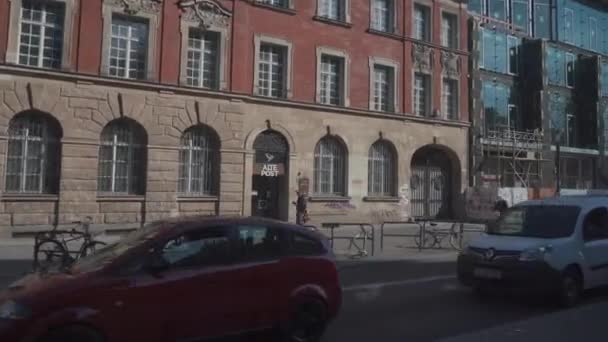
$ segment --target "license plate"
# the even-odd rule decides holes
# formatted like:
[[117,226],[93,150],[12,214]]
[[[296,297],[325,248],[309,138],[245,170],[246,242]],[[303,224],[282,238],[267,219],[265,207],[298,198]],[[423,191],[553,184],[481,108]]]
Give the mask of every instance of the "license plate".
[[479,278],[490,279],[501,279],[502,277],[502,272],[498,270],[482,268],[478,268],[474,269],[474,276]]

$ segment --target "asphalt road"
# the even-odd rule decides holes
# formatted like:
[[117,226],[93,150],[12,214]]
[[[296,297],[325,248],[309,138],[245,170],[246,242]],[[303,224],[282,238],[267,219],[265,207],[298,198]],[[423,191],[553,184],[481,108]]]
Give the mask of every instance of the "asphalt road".
[[[491,341],[496,335],[492,329],[535,320],[543,320],[541,325],[529,323],[526,329],[535,330],[529,326],[540,327],[544,324],[551,330],[556,324],[570,323],[574,327],[584,328],[589,322],[581,318],[585,309],[591,317],[597,317],[597,329],[603,333],[595,339],[586,334],[585,341],[604,341],[603,318],[608,301],[608,290],[595,291],[587,296],[578,311],[570,311],[572,317],[577,317],[580,322],[565,317],[558,308],[543,300],[511,297],[501,295],[483,300],[477,298],[467,289],[460,287],[455,278],[453,262],[403,261],[362,262],[340,263],[341,278],[344,288],[344,304],[340,315],[329,327],[323,342],[370,342],[438,341],[456,337],[455,341]],[[12,262],[0,261],[0,288],[6,287],[17,275],[29,268],[29,262]],[[524,341],[544,341],[543,337],[521,334],[516,339]],[[543,334],[544,329],[536,328],[536,334]],[[269,342],[263,338],[255,341]],[[502,339],[508,342],[513,338]]]

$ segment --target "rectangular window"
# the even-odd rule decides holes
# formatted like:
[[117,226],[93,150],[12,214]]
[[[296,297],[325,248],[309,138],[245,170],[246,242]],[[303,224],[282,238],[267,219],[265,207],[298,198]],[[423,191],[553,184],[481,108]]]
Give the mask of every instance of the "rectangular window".
[[279,230],[262,226],[256,226],[240,225],[238,228],[239,243],[240,249],[238,254],[240,261],[255,261],[279,259],[283,252],[283,246],[285,242]]
[[568,43],[574,43],[573,35],[574,31],[573,23],[574,21],[574,13],[573,9],[565,8],[564,13],[564,41]]
[[270,44],[261,44],[260,47],[258,85],[258,95],[270,97],[285,97],[286,81],[286,48],[281,46]]
[[507,73],[508,63],[507,35],[500,33],[495,33],[495,67],[494,71],[501,73]]
[[426,74],[416,73],[414,80],[414,114],[418,116],[429,116],[430,102],[430,76]]
[[597,35],[598,35],[597,28],[597,19],[593,17],[589,17],[589,41],[590,39],[589,45],[589,49],[595,51],[599,50],[598,49],[598,45],[597,40],[598,42]]
[[63,43],[65,9],[64,4],[50,1],[44,2],[24,0],[22,5],[21,14],[19,44],[19,64],[30,66],[57,69],[61,67]]
[[528,0],[513,0],[512,5],[511,21],[515,27],[524,32],[528,32],[529,20],[529,5]]
[[431,36],[430,31],[430,8],[426,6],[415,4],[414,9],[414,38],[419,40],[426,41],[430,41]]
[[506,1],[504,0],[488,0],[489,2],[489,15],[494,19],[502,21],[506,21]]
[[535,0],[534,5],[534,20],[533,24],[534,30],[534,36],[538,38],[543,38],[550,39],[550,9],[549,0]]
[[395,73],[392,67],[381,65],[374,65],[374,75],[373,83],[374,87],[373,98],[373,109],[377,111],[394,112],[394,95],[395,91],[394,85]]
[[392,0],[372,0],[372,23],[371,27],[375,30],[385,32],[392,32],[393,26],[393,20],[390,19],[393,18],[392,5]]
[[340,21],[344,21],[345,17],[345,6],[344,0],[320,0],[320,10],[319,12],[321,17],[323,17],[334,20]]
[[566,86],[570,87],[574,87],[575,85],[575,69],[576,57],[575,55],[570,53],[566,53]]
[[442,13],[442,35],[441,37],[443,46],[448,47],[454,49],[458,48],[458,18],[456,15],[449,13]]
[[195,87],[200,87],[214,89],[219,87],[218,77],[219,61],[219,33],[191,28],[189,31],[187,57],[187,64],[186,68],[187,78],[187,85]]
[[342,105],[343,103],[342,90],[344,85],[342,84],[344,69],[344,59],[340,57],[328,55],[324,55],[321,57],[320,88],[320,102],[324,104],[335,105]]
[[517,75],[518,73],[520,59],[519,61],[519,43],[520,43],[518,38],[513,36],[508,36],[507,39],[509,59],[508,61],[509,65],[508,69],[508,73],[512,75]]
[[458,81],[456,80],[444,78],[443,83],[442,106],[442,109],[445,114],[447,119],[454,120],[458,118]]
[[566,76],[565,67],[565,53],[558,49],[549,47],[547,50],[547,59],[548,79],[550,84],[561,86],[565,85],[565,74]]
[[289,0],[257,0],[258,2],[273,6],[277,7],[286,8],[287,8],[289,4]]
[[109,75],[117,77],[135,79],[146,79],[146,69],[148,34],[148,24],[140,21],[136,21],[130,18],[117,16],[113,16],[112,21],[111,44],[109,59]]

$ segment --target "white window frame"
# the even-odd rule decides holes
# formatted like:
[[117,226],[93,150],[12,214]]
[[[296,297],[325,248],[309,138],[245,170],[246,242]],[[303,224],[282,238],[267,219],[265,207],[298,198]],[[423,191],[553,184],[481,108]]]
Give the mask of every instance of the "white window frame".
[[[514,104],[508,104],[507,109],[507,125],[510,130],[513,125],[512,126],[511,115],[511,108],[515,108],[516,109],[517,119],[519,119],[519,106],[518,106]],[[518,128],[519,127],[515,127],[514,130],[517,130]]]
[[[320,139],[315,146],[313,154],[313,194],[318,196],[333,197],[338,197],[347,196],[348,192],[348,173],[349,161],[348,150],[343,141],[338,136],[327,135]],[[334,155],[330,155],[323,153],[326,151],[320,151],[320,144],[326,139],[331,139],[336,144],[343,154],[342,156],[342,170],[336,170],[333,161],[337,157]],[[325,159],[330,157],[331,161],[331,170],[329,182],[330,186],[330,192],[321,192],[320,178],[318,174],[321,160]],[[343,189],[336,189],[342,191],[335,191],[337,186],[335,185],[341,180],[337,177],[341,178]]]
[[259,77],[260,55],[261,45],[266,44],[275,45],[283,48],[286,54],[285,61],[283,87],[283,98],[291,99],[293,96],[293,88],[292,90],[293,82],[293,43],[290,41],[285,39],[262,34],[256,34],[254,37],[254,66],[253,89],[253,93],[260,96]]
[[398,30],[398,24],[397,26],[398,18],[398,13],[396,4],[396,0],[384,0],[388,2],[387,7],[389,12],[388,17],[388,25],[387,23],[388,29],[386,30],[381,30],[374,26],[375,18],[375,12],[374,5],[376,0],[370,0],[370,29],[379,32],[392,33],[396,33]]
[[[412,38],[418,40],[426,42],[433,42],[433,8],[432,4],[424,1],[416,1],[412,3],[412,35],[411,33]],[[415,11],[418,6],[424,8],[426,12],[427,16],[427,22],[425,28],[427,35],[424,39],[419,39],[416,36],[416,22]]]
[[[79,10],[79,0],[52,0],[52,2],[64,3],[64,15],[62,48],[61,69],[69,71],[73,69],[72,56],[72,51],[73,33],[75,18]],[[8,40],[5,58],[7,63],[15,64],[19,64],[19,52],[21,25],[21,15],[23,0],[8,0],[10,8]]]
[[[454,77],[450,77],[446,75],[443,75],[442,80],[441,86],[442,102],[442,108],[441,110],[444,115],[444,119],[449,120],[459,120],[460,116],[460,80]],[[449,81],[455,84],[454,90],[455,94],[453,94],[453,101],[452,105],[454,109],[453,117],[450,117],[450,113],[448,111],[446,107],[447,102],[445,94],[446,94],[445,87],[445,83]]]
[[342,22],[350,24],[351,22],[351,0],[334,0],[342,3],[343,13],[340,13],[338,19],[334,19],[329,17],[322,13],[322,7],[324,1],[332,1],[330,0],[317,0],[316,3],[317,3],[316,16],[320,18]]
[[115,15],[127,18],[131,18],[135,21],[143,21],[147,23],[148,27],[148,37],[146,63],[146,74],[144,79],[136,79],[139,81],[150,81],[157,78],[156,71],[157,51],[156,47],[157,37],[159,33],[160,13],[155,13],[140,11],[134,14],[125,13],[125,7],[105,0],[103,4],[103,29],[102,52],[101,75],[109,76],[110,63],[112,22]]
[[391,91],[392,103],[392,111],[387,112],[399,112],[399,99],[398,78],[400,74],[400,66],[398,62],[393,60],[384,58],[376,57],[369,57],[369,72],[370,76],[369,87],[369,110],[376,110],[375,107],[374,94],[375,96],[375,66],[379,66],[389,68],[393,74],[392,81]]
[[[226,78],[227,72],[227,64],[226,59],[228,46],[227,42],[228,32],[227,28],[216,26],[211,26],[205,31],[210,31],[219,34],[218,48],[217,55],[218,60],[217,71],[217,83],[218,90],[226,90],[228,86]],[[182,19],[180,27],[181,39],[180,73],[180,84],[187,87],[187,74],[188,52],[189,48],[188,44],[189,34],[191,29],[201,29],[200,24]]]
[[[211,127],[204,125],[193,126],[184,131],[180,140],[180,150],[178,180],[178,193],[189,196],[216,196],[219,188],[219,183],[220,179],[218,162],[220,153],[220,146],[219,138]],[[198,159],[201,161],[199,167],[203,168],[200,180],[201,184],[200,191],[195,191],[198,189],[193,189],[193,156],[197,153],[203,154],[204,158]],[[197,136],[207,140],[208,145],[204,147],[196,146],[193,143],[192,135],[199,133]],[[186,182],[186,189],[180,188],[182,177]],[[187,160],[182,160],[182,151],[187,153]],[[205,172],[205,167],[209,168],[208,173]],[[205,184],[210,186],[206,188]],[[185,168],[187,170],[184,175]]]
[[[422,117],[431,117],[432,113],[432,74],[424,72],[413,71],[412,86],[412,115]],[[425,98],[425,104],[426,112],[421,115],[417,114],[416,101],[416,88],[415,84],[416,80],[416,75],[423,75],[426,79],[428,88],[426,89]]]
[[285,6],[278,5],[273,3],[274,1],[278,1],[277,0],[254,0],[258,3],[269,6],[286,9],[291,9],[291,10],[295,9],[294,2],[294,0],[279,0],[279,1],[283,1],[286,3]]
[[351,63],[349,54],[344,51],[326,47],[317,47],[316,52],[317,63],[316,78],[316,102],[321,104],[321,68],[322,70],[321,62],[324,55],[341,58],[343,62],[343,75],[341,75],[341,98],[342,96],[341,106],[346,107],[350,107],[350,65]]
[[[368,152],[368,196],[380,198],[395,197],[397,193],[398,175],[397,169],[398,167],[398,158],[397,153],[393,145],[389,142],[385,140],[378,140],[371,145]],[[388,189],[388,192],[383,191],[379,192],[372,192],[376,180],[375,177],[375,168],[379,166],[383,170],[379,184],[382,189]],[[372,154],[377,146],[381,146],[388,155],[379,154],[381,157]]]
[[[456,50],[460,49],[460,32],[459,28],[460,16],[456,13],[452,11],[441,8],[441,45],[447,48]],[[452,35],[447,39],[451,39],[451,43],[445,44],[443,40],[444,40],[444,16],[448,16],[452,17],[454,26],[452,28],[454,31]]]
[[[59,189],[60,176],[59,165],[61,158],[60,149],[58,149],[61,145],[61,127],[54,127],[54,123],[49,118],[45,117],[40,113],[28,113],[23,116],[14,117],[9,124],[7,140],[4,182],[4,191],[8,193],[19,194],[56,194]],[[9,165],[9,161],[11,157],[9,147],[11,143],[18,143],[22,144],[21,153],[19,154],[21,161],[21,168],[18,174],[20,179],[18,190],[12,189],[8,190]],[[28,165],[31,160],[28,146],[30,142],[41,142],[41,147],[40,158],[35,158],[41,171],[37,174],[38,186],[38,190],[28,190]],[[13,125],[20,127],[21,121],[27,126],[25,135],[21,135],[17,136],[12,134]],[[33,136],[29,134],[33,123],[41,125],[42,136]],[[48,172],[52,172],[53,179],[49,179]]]

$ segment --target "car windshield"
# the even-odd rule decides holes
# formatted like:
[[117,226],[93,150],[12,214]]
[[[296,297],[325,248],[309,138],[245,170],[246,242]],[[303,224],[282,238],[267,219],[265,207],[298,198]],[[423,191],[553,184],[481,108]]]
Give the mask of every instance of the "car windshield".
[[497,235],[518,236],[542,238],[558,238],[570,236],[574,231],[575,225],[580,212],[580,207],[575,206],[555,205],[531,205],[514,207],[506,212],[495,222],[488,227],[488,234]]
[[156,223],[147,225],[142,228],[132,232],[119,241],[110,245],[109,245],[93,254],[78,260],[72,267],[71,271],[75,273],[90,272],[100,268],[119,257],[130,250],[152,239],[160,233],[163,226],[164,225]]

